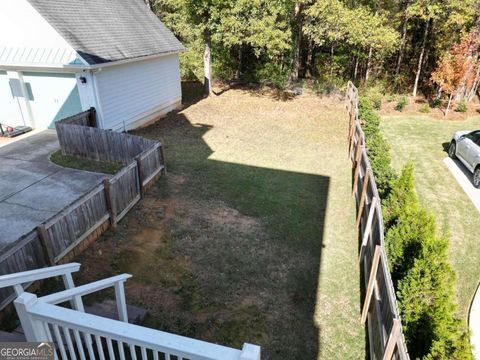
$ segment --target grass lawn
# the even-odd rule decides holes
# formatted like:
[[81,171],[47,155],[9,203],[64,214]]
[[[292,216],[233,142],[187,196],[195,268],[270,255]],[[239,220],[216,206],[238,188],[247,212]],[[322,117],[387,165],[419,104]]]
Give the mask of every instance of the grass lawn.
[[480,241],[479,237],[480,221],[480,215],[442,161],[447,155],[442,144],[449,142],[453,133],[459,130],[480,129],[480,117],[474,117],[464,121],[440,120],[430,118],[426,116],[409,116],[383,117],[382,128],[392,148],[392,157],[394,167],[399,170],[406,162],[411,161],[415,165],[416,185],[421,200],[425,206],[436,213],[439,230],[450,234],[450,258],[457,275],[457,293],[460,313],[466,320],[470,303],[480,279]]
[[125,165],[118,163],[114,163],[106,161],[96,161],[83,158],[73,155],[62,155],[61,149],[51,154],[50,159],[52,162],[60,166],[70,168],[87,171],[109,174],[114,174],[121,170]]
[[279,101],[274,94],[236,89],[208,99],[198,99],[151,126],[135,133],[142,136],[163,140],[166,147],[168,174],[157,183],[119,225],[116,233],[108,232],[78,260],[83,263],[82,281],[88,281],[127,271],[135,276],[126,283],[127,302],[147,308],[150,313],[146,326],[239,348],[246,342],[262,345],[262,359],[359,359],[365,357],[364,329],[359,322],[360,301],[354,202],[350,194],[351,168],[347,158],[347,123],[343,105],[340,101],[305,94],[291,101]]

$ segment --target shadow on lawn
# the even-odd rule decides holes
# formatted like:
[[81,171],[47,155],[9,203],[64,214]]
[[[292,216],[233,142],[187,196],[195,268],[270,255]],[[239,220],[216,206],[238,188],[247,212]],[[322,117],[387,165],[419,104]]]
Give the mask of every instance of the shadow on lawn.
[[[161,121],[136,133],[141,136],[164,139],[168,156],[169,175],[161,180],[145,197],[165,201],[175,198],[175,213],[167,224],[171,250],[166,258],[156,248],[151,260],[143,251],[137,258],[132,248],[118,255],[115,267],[117,271],[133,272],[134,278],[159,297],[155,303],[144,301],[142,295],[127,290],[128,298],[135,303],[148,308],[153,315],[147,324],[163,330],[239,348],[246,342],[262,345],[262,359],[315,359],[320,353],[319,330],[315,320],[316,302],[329,183],[328,177],[211,160],[212,150],[203,139],[212,126],[193,124],[181,113],[173,112]],[[141,207],[132,213],[142,219],[144,227],[155,226],[156,218],[149,221],[148,210]],[[164,277],[177,279],[168,284]],[[279,153],[289,150],[279,145]]]

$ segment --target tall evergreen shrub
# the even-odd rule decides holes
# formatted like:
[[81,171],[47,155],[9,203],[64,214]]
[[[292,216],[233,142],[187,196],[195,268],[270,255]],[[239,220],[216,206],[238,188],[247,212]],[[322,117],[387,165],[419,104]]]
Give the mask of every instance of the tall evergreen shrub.
[[448,239],[437,234],[435,217],[422,207],[414,189],[413,165],[409,164],[402,171],[400,177],[391,183],[391,192],[382,205],[386,228],[385,242],[389,264],[397,294],[404,331],[411,358],[434,359],[472,359],[471,351],[465,324],[457,316],[455,298],[455,274],[448,260]]
[[395,177],[395,173],[391,166],[390,147],[380,130],[380,117],[373,107],[372,103],[367,98],[361,98],[359,104],[359,117],[365,134],[366,142],[366,147],[377,184],[379,194],[383,199],[387,196],[390,190],[390,183]]

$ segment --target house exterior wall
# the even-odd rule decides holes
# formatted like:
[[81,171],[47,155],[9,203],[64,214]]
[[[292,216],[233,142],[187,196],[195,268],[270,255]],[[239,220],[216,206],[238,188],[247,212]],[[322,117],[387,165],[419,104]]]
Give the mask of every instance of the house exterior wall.
[[181,85],[178,53],[154,59],[136,62],[105,68],[98,72],[94,73],[94,83],[97,93],[97,103],[100,108],[101,118],[100,124],[102,128],[118,131],[130,130],[147,124],[181,105]]

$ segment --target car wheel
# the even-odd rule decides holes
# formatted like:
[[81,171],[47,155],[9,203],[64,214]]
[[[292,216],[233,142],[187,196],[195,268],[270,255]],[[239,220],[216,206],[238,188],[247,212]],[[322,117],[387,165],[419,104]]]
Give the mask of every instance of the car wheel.
[[455,159],[457,158],[456,153],[456,143],[453,141],[452,141],[449,147],[448,153],[450,158]]
[[479,166],[475,169],[473,177],[473,184],[475,187],[476,188],[480,188],[480,166]]

